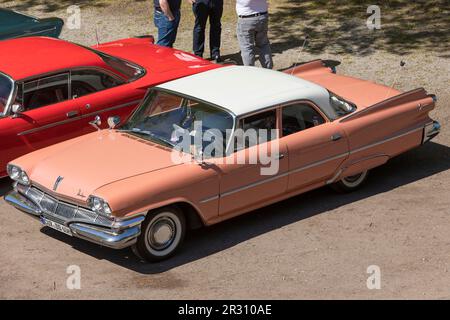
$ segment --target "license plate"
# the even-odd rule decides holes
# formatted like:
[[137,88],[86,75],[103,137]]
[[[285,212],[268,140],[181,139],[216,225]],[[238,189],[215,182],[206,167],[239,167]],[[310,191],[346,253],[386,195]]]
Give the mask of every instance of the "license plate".
[[63,225],[47,219],[43,217],[42,216],[41,221],[43,224],[44,225],[58,231],[68,235],[71,236],[72,236],[72,232],[71,232],[70,228],[67,227]]

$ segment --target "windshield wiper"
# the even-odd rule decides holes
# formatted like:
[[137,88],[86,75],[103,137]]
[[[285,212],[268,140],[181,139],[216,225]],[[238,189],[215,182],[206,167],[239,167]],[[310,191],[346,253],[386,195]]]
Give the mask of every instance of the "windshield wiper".
[[144,131],[140,129],[136,128],[132,128],[134,129],[126,130],[118,130],[119,132],[132,133],[148,136],[154,140],[161,143],[173,148],[177,146],[173,143],[155,134],[150,131]]

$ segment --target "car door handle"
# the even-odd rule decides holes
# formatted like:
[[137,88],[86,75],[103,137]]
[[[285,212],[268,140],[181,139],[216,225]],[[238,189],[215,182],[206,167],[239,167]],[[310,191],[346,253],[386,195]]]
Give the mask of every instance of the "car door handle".
[[279,154],[277,158],[277,160],[281,160],[285,158],[285,154]]
[[342,135],[338,133],[331,136],[331,138],[332,141],[337,141],[341,139],[342,137]]
[[79,112],[77,111],[71,111],[66,114],[67,118],[74,118],[78,116],[79,114]]

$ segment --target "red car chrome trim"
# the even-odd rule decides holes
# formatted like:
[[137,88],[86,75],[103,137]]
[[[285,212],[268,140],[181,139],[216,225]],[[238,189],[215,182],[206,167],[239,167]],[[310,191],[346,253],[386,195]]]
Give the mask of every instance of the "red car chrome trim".
[[19,133],[18,136],[22,136],[33,133],[37,132],[50,128],[65,124],[82,119],[87,118],[91,116],[101,114],[107,112],[112,111],[130,106],[137,103],[141,102],[140,98],[139,100],[135,100],[130,102],[106,109],[100,110],[97,112],[92,113],[78,117],[71,118],[63,121],[54,123],[44,126],[26,131]]

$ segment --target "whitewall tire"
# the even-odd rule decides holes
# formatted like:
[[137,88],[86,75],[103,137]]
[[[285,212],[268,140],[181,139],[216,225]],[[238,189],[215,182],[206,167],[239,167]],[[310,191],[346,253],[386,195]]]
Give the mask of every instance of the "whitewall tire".
[[354,191],[358,189],[366,182],[368,176],[368,172],[367,170],[365,171],[360,173],[352,176],[346,177],[335,183],[331,185],[336,191],[341,192],[350,192]]
[[150,262],[155,262],[167,259],[175,253],[183,243],[186,231],[186,223],[184,215],[177,207],[166,207],[150,212],[141,226],[141,234],[138,239],[136,244],[132,248],[134,253],[139,257]]

